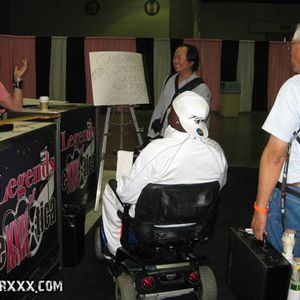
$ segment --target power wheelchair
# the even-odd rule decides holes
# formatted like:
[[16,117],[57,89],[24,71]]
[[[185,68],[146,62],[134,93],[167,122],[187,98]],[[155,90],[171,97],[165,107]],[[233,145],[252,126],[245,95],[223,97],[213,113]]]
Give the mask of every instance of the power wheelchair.
[[[169,185],[157,184],[148,184],[142,191],[137,202],[135,212],[135,218],[131,218],[129,214],[130,205],[122,203],[124,210],[118,214],[122,221],[121,247],[117,249],[116,256],[112,259],[106,259],[109,271],[115,281],[115,295],[117,300],[150,299],[163,299],[180,296],[186,294],[193,294],[197,299],[208,300],[217,300],[217,287],[216,280],[207,258],[195,255],[194,250],[196,246],[209,240],[212,234],[216,218],[218,201],[220,197],[219,190],[219,183],[215,181],[210,183]],[[107,250],[106,241],[101,218],[100,217],[100,226],[96,229],[95,244],[96,257],[103,260]],[[116,181],[111,179],[109,183],[112,189],[116,192]]]

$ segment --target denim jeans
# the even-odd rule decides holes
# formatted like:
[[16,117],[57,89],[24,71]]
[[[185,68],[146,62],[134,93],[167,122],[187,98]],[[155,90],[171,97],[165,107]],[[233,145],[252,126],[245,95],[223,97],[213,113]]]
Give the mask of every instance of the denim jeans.
[[[281,217],[281,203],[280,190],[277,188],[275,188],[272,195],[269,205],[269,209],[268,218],[266,229],[268,241],[281,253],[283,249],[282,242],[282,237],[283,233]],[[285,229],[292,229],[296,231],[296,241],[294,251],[294,257],[300,257],[300,198],[288,193],[286,195],[285,220]],[[288,187],[300,193],[300,188],[294,187]]]

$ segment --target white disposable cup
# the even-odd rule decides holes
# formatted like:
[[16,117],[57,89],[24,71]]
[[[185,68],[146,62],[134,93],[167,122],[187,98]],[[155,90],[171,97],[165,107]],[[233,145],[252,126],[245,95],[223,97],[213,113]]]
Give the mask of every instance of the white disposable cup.
[[46,111],[44,110],[48,110],[49,98],[48,96],[41,96],[40,98],[39,96],[40,105],[40,109]]

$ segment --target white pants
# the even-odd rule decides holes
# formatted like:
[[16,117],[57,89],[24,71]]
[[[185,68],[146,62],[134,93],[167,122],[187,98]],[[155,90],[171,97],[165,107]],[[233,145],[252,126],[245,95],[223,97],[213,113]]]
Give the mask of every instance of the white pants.
[[123,208],[119,201],[112,190],[108,184],[107,184],[104,191],[102,199],[102,216],[103,222],[104,232],[106,236],[108,248],[110,252],[114,255],[116,254],[116,250],[121,246],[120,241],[121,221],[117,214],[117,210],[123,211]]

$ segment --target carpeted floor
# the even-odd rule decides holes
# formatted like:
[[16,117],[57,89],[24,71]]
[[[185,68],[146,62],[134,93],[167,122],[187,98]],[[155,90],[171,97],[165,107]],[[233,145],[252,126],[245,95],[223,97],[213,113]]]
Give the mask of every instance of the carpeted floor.
[[[249,227],[253,210],[253,204],[256,194],[258,171],[256,168],[244,168],[234,167],[229,169],[227,184],[223,191],[223,195],[222,200],[219,205],[218,215],[214,234],[212,239],[205,245],[196,250],[200,252],[206,254],[210,261],[217,280],[218,288],[218,300],[236,300],[226,283],[226,276],[225,272],[226,268],[227,248],[228,235],[230,226],[234,226]],[[94,253],[94,237],[96,225],[95,224],[86,236],[86,245],[85,254],[79,265],[74,268],[65,268],[61,271],[55,273],[52,279],[59,280],[63,280],[63,293],[59,293],[39,294],[35,299],[47,300],[50,299],[71,299],[75,300],[88,299],[98,299],[109,300],[114,299],[114,284],[105,267],[104,262],[97,260]],[[191,299],[185,297],[182,299]]]

